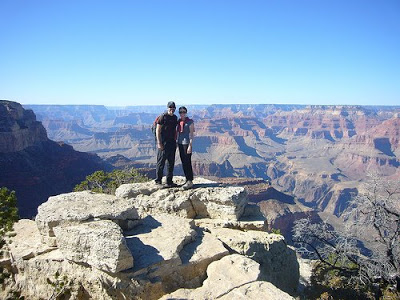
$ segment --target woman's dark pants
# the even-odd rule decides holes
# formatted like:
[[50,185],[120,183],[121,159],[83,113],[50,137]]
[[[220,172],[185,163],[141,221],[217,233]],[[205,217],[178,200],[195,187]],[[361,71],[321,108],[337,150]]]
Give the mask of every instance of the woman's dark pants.
[[186,180],[191,181],[193,180],[193,174],[192,165],[191,161],[192,153],[188,154],[187,151],[187,149],[189,145],[185,144],[187,145],[178,144],[180,156],[182,163],[183,169],[186,179]]

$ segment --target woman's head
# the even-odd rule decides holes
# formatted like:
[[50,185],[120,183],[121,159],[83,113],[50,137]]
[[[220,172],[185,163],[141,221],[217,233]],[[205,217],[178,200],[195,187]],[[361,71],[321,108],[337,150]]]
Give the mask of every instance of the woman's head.
[[187,111],[186,107],[183,106],[178,109],[180,110],[178,110],[181,117],[186,117],[187,115]]

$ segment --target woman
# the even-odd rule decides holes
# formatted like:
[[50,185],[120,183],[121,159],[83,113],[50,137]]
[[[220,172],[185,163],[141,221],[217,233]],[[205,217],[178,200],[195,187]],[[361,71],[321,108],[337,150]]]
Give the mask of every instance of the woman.
[[187,111],[186,107],[182,106],[179,110],[180,119],[178,120],[177,133],[177,139],[181,161],[182,161],[183,170],[186,178],[186,183],[181,187],[184,189],[188,189],[192,188],[193,184],[193,173],[191,161],[192,151],[192,146],[194,134],[194,120],[187,118]]

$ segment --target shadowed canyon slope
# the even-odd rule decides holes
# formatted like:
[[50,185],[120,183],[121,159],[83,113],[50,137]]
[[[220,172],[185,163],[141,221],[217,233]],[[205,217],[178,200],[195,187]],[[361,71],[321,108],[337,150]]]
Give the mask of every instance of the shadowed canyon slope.
[[[376,172],[391,178],[399,178],[400,133],[399,128],[400,120],[399,115],[400,107],[320,106],[285,105],[213,105],[211,106],[189,106],[189,115],[193,117],[196,127],[195,152],[193,156],[193,165],[196,175],[223,177],[243,177],[268,179],[281,191],[293,194],[304,204],[340,216],[352,195],[356,194],[359,182],[364,180],[367,172]],[[165,108],[148,106],[119,108],[108,108],[101,106],[28,106],[36,112],[52,139],[65,141],[77,150],[96,153],[103,157],[123,155],[134,161],[138,166],[153,167],[155,162],[155,148],[154,137],[150,130],[150,125],[154,119]],[[181,172],[177,166],[177,173]]]
[[106,165],[97,155],[75,151],[71,146],[61,142],[58,143],[48,139],[45,128],[36,118],[32,110],[25,110],[19,103],[0,100],[0,187],[4,186],[11,190],[15,190],[17,195],[19,212],[22,217],[31,217],[36,214],[38,206],[46,200],[49,196],[71,191],[76,184],[80,182],[89,174],[101,169],[105,169]]

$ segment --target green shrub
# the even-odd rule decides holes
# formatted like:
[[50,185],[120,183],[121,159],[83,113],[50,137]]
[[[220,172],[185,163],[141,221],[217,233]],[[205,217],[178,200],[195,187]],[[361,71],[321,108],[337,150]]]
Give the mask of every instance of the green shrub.
[[[17,199],[14,191],[9,191],[7,188],[3,187],[0,190],[0,254],[1,258],[4,255],[6,242],[4,238],[7,232],[11,231],[14,223],[18,220]],[[3,284],[7,278],[11,277],[10,271],[6,268],[0,266],[0,284]]]
[[281,231],[279,230],[281,229],[271,228],[270,233],[281,235],[282,235]]
[[18,220],[17,199],[14,191],[10,192],[7,188],[3,187],[0,190],[0,237],[3,237],[5,233],[11,230],[14,223]]
[[147,177],[139,173],[137,169],[133,168],[122,170],[116,169],[111,172],[97,171],[92,174],[87,176],[85,180],[79,184],[75,186],[74,191],[79,191],[90,190],[94,192],[101,193],[114,194],[116,189],[121,185],[126,183],[130,183],[145,182],[149,180]]

